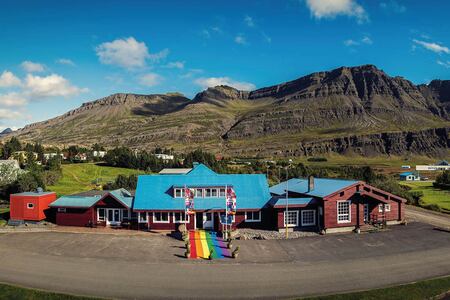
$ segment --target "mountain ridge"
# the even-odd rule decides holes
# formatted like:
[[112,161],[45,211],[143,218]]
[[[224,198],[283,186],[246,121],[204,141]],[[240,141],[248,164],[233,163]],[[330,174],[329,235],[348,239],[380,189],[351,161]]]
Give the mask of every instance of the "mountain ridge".
[[44,121],[28,125],[13,133],[22,139],[50,144],[91,144],[98,142],[110,147],[122,145],[143,149],[156,146],[168,146],[181,150],[201,147],[218,152],[246,154],[245,149],[255,148],[260,150],[249,151],[249,155],[264,151],[264,144],[285,149],[294,149],[306,141],[392,132],[420,132],[435,128],[445,128],[450,126],[450,80],[433,80],[427,85],[416,85],[401,76],[392,77],[372,64],[353,67],[342,67],[329,71],[316,72],[287,82],[250,91],[242,91],[226,86],[219,86],[206,89],[190,99],[179,93],[144,95],[119,93],[88,102],[60,116]]

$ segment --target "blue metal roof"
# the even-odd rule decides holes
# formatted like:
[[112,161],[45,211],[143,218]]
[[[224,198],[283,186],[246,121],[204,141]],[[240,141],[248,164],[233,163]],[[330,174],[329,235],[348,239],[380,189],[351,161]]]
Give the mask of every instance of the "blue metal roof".
[[[308,205],[312,200],[313,202],[313,198],[310,197],[306,198],[288,198],[288,202],[287,200],[288,206],[293,205],[293,206],[298,205]],[[274,206],[286,206],[286,198],[280,198],[275,202]]]
[[[174,198],[172,191],[173,187],[181,187],[186,185],[187,187],[214,186],[221,186],[232,185],[237,197],[237,209],[259,209],[265,206],[271,198],[266,178],[264,174],[218,174],[202,164],[194,165],[194,170],[186,174],[176,175],[142,175],[138,176],[138,181],[133,208],[136,210],[184,210],[185,207],[184,198]],[[208,198],[194,198],[194,209],[206,210],[213,209],[225,209],[225,197],[210,197]]]
[[312,191],[308,191],[308,179],[302,179],[294,178],[289,180],[287,185],[286,182],[283,182],[270,188],[271,193],[278,195],[285,194],[286,189],[286,185],[290,193],[291,192],[322,198],[334,193],[345,188],[358,183],[358,181],[352,180],[337,179],[321,178],[314,178],[314,188]]
[[71,207],[84,208],[88,208],[92,206],[101,199],[101,195],[96,195],[98,196],[63,196],[59,198],[48,206],[53,207]]
[[102,195],[87,196],[71,195],[67,196],[63,196],[59,198],[55,201],[50,204],[51,207],[71,207],[84,208],[88,208],[92,206],[101,199],[109,195],[111,195],[128,207],[132,207],[133,196],[126,190],[122,188],[116,190],[110,191]]
[[410,175],[414,175],[416,173],[412,172],[404,172],[400,174],[401,177],[405,177]]

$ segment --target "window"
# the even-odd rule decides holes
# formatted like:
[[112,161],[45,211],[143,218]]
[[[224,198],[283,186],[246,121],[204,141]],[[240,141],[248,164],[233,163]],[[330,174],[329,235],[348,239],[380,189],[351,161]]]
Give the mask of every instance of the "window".
[[245,221],[248,222],[260,222],[261,220],[261,211],[248,211],[247,213],[246,211]]
[[147,212],[139,212],[139,223],[146,223],[147,221]]
[[138,213],[133,211],[132,213],[131,211],[131,218],[133,219],[137,219],[138,217]]
[[204,197],[203,196],[203,189],[199,188],[197,188],[196,191],[195,197],[200,198]]
[[316,225],[316,211],[314,210],[302,210],[301,213],[301,225],[304,226],[312,226]]
[[128,221],[129,217],[129,211],[128,209],[124,209],[123,211],[122,209],[122,215],[123,219],[127,219]]
[[207,188],[209,189],[205,189],[205,197],[211,197],[211,189]]
[[[389,212],[391,211],[391,207],[390,204],[384,204],[385,210],[385,212]],[[383,204],[379,204],[378,209],[379,207],[379,211],[380,213],[383,212]]]
[[65,213],[66,212],[66,208],[58,208],[58,212],[61,213]]
[[98,221],[105,221],[105,209],[103,208],[99,208],[98,211]]
[[174,191],[174,194],[175,198],[182,198],[183,196],[183,189],[176,188]]
[[[221,217],[219,218],[224,219],[225,217],[225,213],[220,213],[220,214]],[[232,215],[232,222],[235,222],[235,215]],[[228,217],[230,217],[230,214],[228,214]]]
[[350,204],[351,206],[351,201],[338,201],[337,204],[337,222],[340,223],[347,223],[351,222],[351,209]]
[[173,213],[173,222],[176,223],[189,223],[190,221],[189,215],[187,215],[187,222],[186,219],[186,214],[183,212],[177,212]]
[[225,189],[223,188],[221,188],[219,194],[220,192],[219,196],[221,197],[225,197],[226,195]]
[[34,204],[32,203],[27,203],[27,208],[29,209],[33,209],[34,208]]
[[284,226],[293,227],[298,226],[298,211],[287,211],[287,215],[285,211],[284,214]]
[[154,213],[153,214],[153,222],[156,223],[169,223],[169,213],[167,212],[156,212]]
[[218,190],[216,189],[211,189],[211,197],[218,197]]

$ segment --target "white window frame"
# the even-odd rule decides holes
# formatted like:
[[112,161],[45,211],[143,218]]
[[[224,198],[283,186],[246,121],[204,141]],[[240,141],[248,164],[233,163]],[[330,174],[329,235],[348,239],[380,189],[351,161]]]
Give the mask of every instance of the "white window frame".
[[[211,191],[211,197],[215,197],[215,198],[219,197],[219,190],[216,188],[212,188]],[[212,194],[216,193],[215,194],[215,195]]]
[[[245,214],[245,222],[261,222],[261,211],[246,211]],[[252,213],[252,217],[250,220],[248,217],[248,213]],[[258,217],[257,219],[253,218],[255,213],[258,213]]]
[[[301,226],[315,226],[316,224],[316,210],[312,209],[307,209],[309,210],[301,210]],[[307,213],[305,212],[311,213],[312,211],[313,215],[313,222],[311,223],[305,223],[304,220],[304,213]]]
[[173,212],[172,215],[173,219],[173,223],[178,224],[186,224],[190,223],[190,216],[191,215],[187,214],[187,219],[183,221],[181,220],[177,221],[175,217],[176,214],[179,213],[181,217],[182,216],[186,216],[185,212]]
[[[226,189],[224,188],[219,188],[219,194],[218,192],[219,197],[226,197]],[[223,191],[223,195],[222,193]]]
[[[212,189],[210,188],[206,188],[204,192],[204,197],[207,198],[211,198],[212,196]],[[207,193],[209,189],[209,196],[207,196]]]
[[[337,221],[338,224],[351,223],[351,200],[339,200],[341,201],[337,201],[337,209],[336,213]],[[339,214],[339,204],[342,203],[348,203],[348,214],[347,213],[345,214]],[[344,216],[344,215],[348,215],[348,218],[347,220],[339,220],[339,218],[341,215]]]
[[34,203],[27,203],[27,209],[34,209]]
[[[232,217],[232,221],[234,224],[235,220],[235,216],[233,213]],[[225,213],[220,213],[219,217],[220,219],[222,215],[225,216]]]
[[298,227],[299,221],[299,211],[297,210],[288,210],[288,217],[290,213],[291,214],[296,214],[296,223],[294,224],[286,224],[286,211],[283,212],[283,219],[284,227]]
[[[127,219],[125,220],[130,220],[131,218],[131,213],[129,209],[122,209],[121,218],[122,220]],[[127,212],[127,216],[125,219],[124,212]]]
[[66,213],[66,211],[67,211],[65,207],[59,207],[57,211],[59,212],[57,213]]
[[[175,188],[174,191],[174,198],[183,198],[183,189],[181,188]],[[179,192],[180,196],[177,195]]]
[[[384,204],[385,206],[385,212],[390,212],[391,210],[391,205],[389,204]],[[378,207],[378,212],[381,213],[383,212],[383,204],[379,204]]]
[[[205,193],[204,194],[204,189],[200,188],[196,188],[195,191],[195,198],[203,198]],[[199,191],[201,194],[202,195],[199,195]]]
[[[153,223],[170,223],[170,219],[171,215],[169,212],[153,212]],[[162,215],[163,214],[167,214],[167,221],[160,221],[156,220],[155,215],[156,217],[156,213],[158,213]]]
[[[106,221],[106,209],[104,208],[98,208],[97,211],[97,220],[100,221]],[[99,211],[102,210],[103,210],[104,214],[103,212],[103,216],[101,219],[100,216]]]
[[[148,213],[146,212],[138,212],[138,223],[147,223],[148,221]],[[141,218],[141,214],[145,214],[146,217],[145,220],[142,220]]]

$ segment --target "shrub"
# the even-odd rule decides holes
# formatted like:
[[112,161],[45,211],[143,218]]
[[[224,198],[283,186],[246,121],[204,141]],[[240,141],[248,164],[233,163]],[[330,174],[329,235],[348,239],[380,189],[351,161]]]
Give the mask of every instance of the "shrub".
[[312,158],[308,158],[307,161],[312,162],[324,162],[328,161],[327,158],[323,157],[310,157]]

